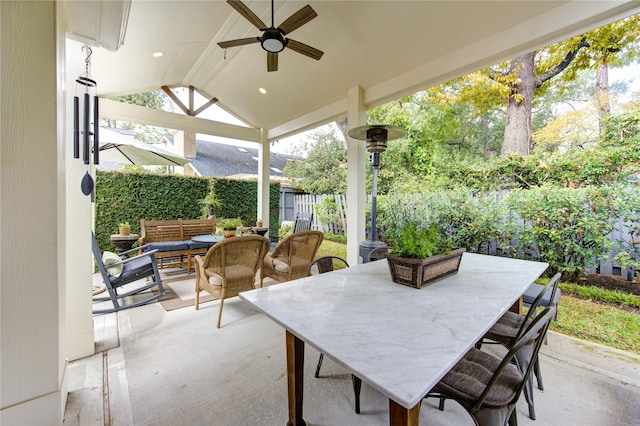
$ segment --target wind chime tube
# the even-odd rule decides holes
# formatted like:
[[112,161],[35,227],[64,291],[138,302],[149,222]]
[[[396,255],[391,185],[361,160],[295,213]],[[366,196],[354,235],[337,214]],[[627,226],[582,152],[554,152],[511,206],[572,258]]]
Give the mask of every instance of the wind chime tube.
[[90,124],[90,97],[88,93],[84,93],[84,98],[83,124],[84,135],[83,136],[83,156],[84,164],[89,164],[89,152],[90,146],[89,142]]
[[98,166],[99,162],[99,98],[96,96],[94,96],[94,121],[93,144],[93,164]]
[[73,143],[73,158],[78,160],[79,156],[79,139],[80,135],[79,122],[79,98],[76,96],[74,96],[73,101],[73,108],[74,112],[73,121],[74,128]]

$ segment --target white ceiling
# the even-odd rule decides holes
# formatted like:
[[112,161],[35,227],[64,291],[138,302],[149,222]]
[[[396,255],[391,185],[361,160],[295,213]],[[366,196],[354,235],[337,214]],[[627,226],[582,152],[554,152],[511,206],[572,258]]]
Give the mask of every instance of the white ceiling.
[[[226,52],[217,46],[218,41],[257,36],[261,33],[224,1],[115,0],[109,1],[65,1],[64,6],[70,36],[114,49],[118,36],[124,34],[124,44],[115,51],[94,48],[91,77],[98,81],[98,95],[106,97],[157,90],[162,86],[192,86],[211,97],[219,98],[219,105],[253,127],[268,129],[270,140],[290,135],[346,115],[347,91],[357,86],[363,88],[366,107],[372,107],[498,62],[639,12],[640,2],[636,1],[385,1],[275,1],[275,26],[309,3],[319,16],[286,36],[325,51],[319,62],[286,48],[279,56],[279,71],[266,71],[266,52],[257,44],[231,48]],[[248,1],[244,3],[266,23],[270,23],[270,1]],[[155,51],[165,52],[161,59],[150,56]],[[265,96],[258,92],[259,86],[268,90]]]

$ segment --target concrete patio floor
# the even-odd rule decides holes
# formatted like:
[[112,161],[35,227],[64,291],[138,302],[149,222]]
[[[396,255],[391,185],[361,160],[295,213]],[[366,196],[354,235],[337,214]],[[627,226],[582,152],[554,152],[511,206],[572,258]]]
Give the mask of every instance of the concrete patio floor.
[[[117,313],[94,317],[97,354],[70,363],[68,369],[69,394],[63,423],[70,426],[101,425],[284,425],[287,421],[285,334],[281,327],[236,297],[225,300],[221,328],[214,327],[220,301],[202,303],[199,312],[190,307],[166,311],[158,302]],[[530,420],[523,396],[518,403],[518,421],[522,425],[640,425],[640,356],[550,332],[547,345],[543,346],[540,359],[545,391],[535,390],[537,421]],[[307,344],[305,353],[304,402],[304,417],[308,425],[388,425],[388,399],[364,382],[361,397],[361,414],[354,414],[350,373],[331,360],[325,357],[320,378],[313,377],[319,353]],[[420,416],[421,425],[470,425],[474,422],[454,401],[448,401],[444,412],[438,411],[436,400],[423,400]],[[169,270],[162,273],[170,281],[184,281],[186,286],[193,286],[193,277]],[[491,344],[491,350],[500,350]]]

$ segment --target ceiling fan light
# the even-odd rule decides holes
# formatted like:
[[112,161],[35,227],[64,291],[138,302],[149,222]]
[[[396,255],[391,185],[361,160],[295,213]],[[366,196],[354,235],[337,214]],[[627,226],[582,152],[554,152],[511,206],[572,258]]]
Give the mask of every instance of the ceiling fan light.
[[284,43],[280,40],[276,38],[264,38],[261,42],[263,49],[269,52],[276,53],[281,52],[284,48],[285,47]]

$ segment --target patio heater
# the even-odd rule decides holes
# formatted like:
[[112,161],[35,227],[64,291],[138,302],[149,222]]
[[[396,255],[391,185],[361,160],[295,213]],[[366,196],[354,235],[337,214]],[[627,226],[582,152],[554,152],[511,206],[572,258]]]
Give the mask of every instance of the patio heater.
[[368,255],[372,250],[377,248],[386,247],[385,243],[377,240],[377,232],[376,221],[377,213],[376,209],[377,197],[377,186],[378,174],[380,163],[380,154],[386,150],[387,146],[387,141],[404,137],[406,134],[403,128],[391,125],[365,125],[348,130],[348,135],[352,138],[366,141],[366,150],[371,153],[372,177],[372,196],[371,219],[371,230],[370,241],[364,241],[360,243],[359,254],[363,264],[369,261]]

